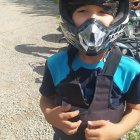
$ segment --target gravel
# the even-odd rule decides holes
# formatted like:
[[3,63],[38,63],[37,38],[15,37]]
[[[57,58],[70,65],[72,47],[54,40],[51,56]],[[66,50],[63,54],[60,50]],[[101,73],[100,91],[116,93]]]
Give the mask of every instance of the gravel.
[[62,35],[57,31],[58,25],[58,20],[57,16],[58,12],[58,6],[51,1],[53,0],[0,0],[0,27],[1,25],[0,32],[0,84],[0,140],[52,140],[53,133],[52,127],[45,121],[44,117],[41,112],[39,105],[40,94],[38,90],[41,84],[44,69],[44,65],[47,58],[53,54],[58,51],[59,48],[66,45],[63,43],[58,43]]
[[58,42],[62,35],[57,31],[58,26],[59,26],[57,21],[58,7],[50,0],[0,0],[0,27],[1,25],[0,32],[0,78],[0,131],[0,140],[51,140],[54,133],[51,126],[45,121],[44,117],[41,112],[39,105],[40,94],[38,90],[41,84],[44,69],[44,65],[47,58],[48,57],[58,51],[62,44]]

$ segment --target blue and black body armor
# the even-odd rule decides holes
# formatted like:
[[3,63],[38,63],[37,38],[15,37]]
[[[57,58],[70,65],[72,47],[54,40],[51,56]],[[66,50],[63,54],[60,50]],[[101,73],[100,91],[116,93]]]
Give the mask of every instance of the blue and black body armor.
[[108,120],[114,123],[118,123],[121,119],[123,116],[125,108],[125,106],[123,102],[118,106],[116,107],[112,106],[110,102],[110,98],[113,87],[113,76],[116,70],[122,55],[118,48],[113,48],[111,52],[110,50],[109,56],[108,56],[102,71],[101,73],[97,75],[96,84],[95,89],[94,96],[90,104],[86,102],[82,93],[81,85],[79,83],[76,79],[76,74],[74,70],[72,68],[72,62],[71,55],[68,50],[68,63],[70,68],[70,72],[67,77],[68,78],[64,79],[58,86],[57,85],[56,92],[58,96],[59,100],[58,106],[64,103],[71,104],[72,106],[72,110],[78,109],[80,110],[80,114],[76,117],[71,119],[70,121],[75,121],[82,120],[82,123],[78,130],[76,134],[68,136],[58,129],[54,128],[55,132],[60,136],[61,140],[86,140],[84,130],[87,126],[87,121],[100,120]]

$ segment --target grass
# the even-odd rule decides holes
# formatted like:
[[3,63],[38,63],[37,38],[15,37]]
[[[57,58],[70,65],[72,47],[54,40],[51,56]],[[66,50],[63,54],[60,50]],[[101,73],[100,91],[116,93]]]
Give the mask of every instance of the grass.
[[128,134],[124,136],[122,140],[140,140],[140,125],[139,127],[140,124],[138,124],[133,130],[127,133]]

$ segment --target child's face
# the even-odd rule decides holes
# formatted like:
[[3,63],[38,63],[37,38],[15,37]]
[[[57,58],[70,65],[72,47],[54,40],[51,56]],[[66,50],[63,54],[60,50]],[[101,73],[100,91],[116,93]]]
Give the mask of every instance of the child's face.
[[93,5],[85,5],[87,6],[83,6],[75,10],[74,14],[73,12],[72,18],[76,26],[78,27],[84,23],[86,21],[91,18],[94,18],[100,21],[105,27],[109,27],[109,26],[112,22],[114,18],[113,17],[113,16],[108,14],[104,11],[102,7],[97,6]]

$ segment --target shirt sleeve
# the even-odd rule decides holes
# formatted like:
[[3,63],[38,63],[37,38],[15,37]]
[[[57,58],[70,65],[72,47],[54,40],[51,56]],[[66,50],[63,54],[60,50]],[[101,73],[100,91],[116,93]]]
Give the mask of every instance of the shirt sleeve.
[[127,102],[129,103],[136,104],[140,104],[140,74],[136,76],[132,82],[128,92],[127,93],[125,97]]
[[55,94],[55,88],[51,74],[49,69],[47,65],[47,63],[46,61],[45,67],[43,79],[41,86],[39,89],[40,93],[45,96],[51,96]]

